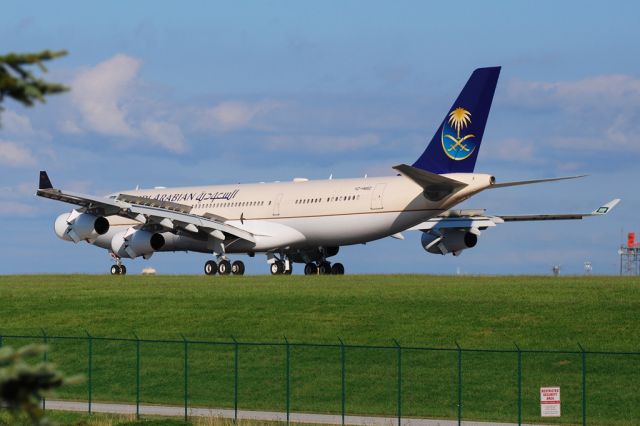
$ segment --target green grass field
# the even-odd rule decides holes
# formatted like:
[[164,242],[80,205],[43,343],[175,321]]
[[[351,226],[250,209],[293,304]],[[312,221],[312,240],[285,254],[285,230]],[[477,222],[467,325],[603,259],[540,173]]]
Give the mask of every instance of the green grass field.
[[[589,351],[640,351],[640,278],[597,277],[457,277],[402,275],[398,276],[259,277],[0,276],[0,335],[38,335],[43,327],[49,335],[82,336],[87,329],[92,335],[132,338],[134,331],[141,339],[196,340],[255,342],[284,342],[337,344],[340,337],[346,344],[393,346],[393,338],[405,346],[455,348],[456,340],[463,348],[514,349],[514,341],[523,349],[578,350],[578,342]],[[517,353],[462,352],[463,418],[517,421]],[[453,418],[457,415],[458,352],[402,350],[402,413],[407,416]],[[640,420],[640,355],[593,355],[587,357],[587,413],[590,424],[637,424]],[[346,351],[346,409],[349,414],[395,415],[397,407],[397,350],[348,347]],[[339,413],[341,409],[340,347],[293,347],[290,352],[291,410]],[[539,422],[539,386],[562,386],[563,415],[559,422],[581,423],[581,354],[524,354],[522,360],[523,421]],[[272,345],[239,347],[238,398],[240,409],[285,410],[285,347]],[[189,400],[192,405],[233,407],[233,345],[189,345]],[[142,402],[182,404],[183,398],[183,347],[181,343],[142,343],[140,395]],[[93,341],[93,398],[104,401],[135,401],[135,342]],[[53,339],[49,359],[69,373],[87,373],[87,342]],[[63,397],[87,399],[86,383],[63,390]],[[32,340],[3,337],[4,344],[20,345]]]

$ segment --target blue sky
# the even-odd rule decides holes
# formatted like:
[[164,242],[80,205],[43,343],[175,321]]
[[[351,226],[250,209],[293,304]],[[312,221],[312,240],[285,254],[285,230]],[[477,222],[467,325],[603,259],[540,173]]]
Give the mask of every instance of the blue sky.
[[[494,214],[590,211],[614,196],[624,201],[609,217],[574,222],[507,224],[483,233],[477,247],[456,258],[428,254],[419,246],[420,233],[407,233],[405,241],[387,239],[362,246],[345,247],[337,257],[349,272],[547,274],[557,262],[565,273],[582,273],[584,261],[592,261],[595,274],[618,273],[617,249],[623,232],[640,231],[638,190],[640,150],[640,57],[638,50],[640,6],[633,2],[236,2],[107,2],[103,3],[6,1],[0,19],[1,51],[36,51],[44,48],[69,50],[69,56],[51,63],[46,78],[67,83],[73,90],[30,109],[5,100],[0,133],[0,225],[4,241],[0,273],[65,272],[106,273],[111,262],[105,251],[83,244],[75,245],[58,239],[52,231],[54,218],[71,207],[33,196],[39,169],[48,170],[56,186],[88,193],[102,194],[137,186],[169,186],[315,178],[392,174],[391,165],[412,162],[419,156],[473,69],[482,66],[504,66],[475,170],[493,174],[501,181],[587,173],[590,177],[575,181],[490,191],[467,201],[462,207],[487,209]],[[201,273],[206,254],[158,254],[148,261],[128,261],[132,274],[149,264],[163,273]],[[262,256],[246,261],[248,273],[267,273]]]

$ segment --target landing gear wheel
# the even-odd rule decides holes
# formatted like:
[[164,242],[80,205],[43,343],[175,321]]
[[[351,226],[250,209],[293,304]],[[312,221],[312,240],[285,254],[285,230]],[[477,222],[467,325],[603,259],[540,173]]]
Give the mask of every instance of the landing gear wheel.
[[120,265],[120,274],[122,275],[126,275],[127,271],[126,266],[124,265]]
[[331,274],[331,264],[327,261],[323,261],[325,262],[321,262],[318,269],[320,274],[322,275],[326,275]]
[[284,271],[283,273],[286,275],[291,275],[293,271],[293,265],[290,263],[289,269]]
[[331,268],[331,274],[334,275],[344,275],[344,266],[340,263],[335,263]]
[[214,275],[216,274],[218,270],[218,265],[212,260],[208,260],[210,261],[205,262],[204,269],[204,273],[207,275]]
[[221,275],[229,275],[231,272],[231,263],[227,260],[221,260],[218,265],[218,273]]
[[283,273],[284,271],[284,263],[280,261],[274,261],[270,266],[270,270],[272,275],[278,275]]
[[117,265],[112,265],[110,271],[111,275],[120,275],[121,271],[121,267],[120,266],[116,264]]
[[307,275],[317,275],[318,271],[318,269],[315,263],[307,263],[305,266],[304,270],[304,274]]
[[231,266],[231,271],[233,275],[244,275],[245,270],[245,266],[243,262],[241,261],[235,261]]

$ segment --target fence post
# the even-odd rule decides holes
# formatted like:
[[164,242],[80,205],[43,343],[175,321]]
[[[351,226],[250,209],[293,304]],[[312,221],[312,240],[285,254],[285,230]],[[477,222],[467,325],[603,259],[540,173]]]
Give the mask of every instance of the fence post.
[[462,422],[462,349],[459,345],[457,341],[455,343],[457,348],[458,360],[458,389],[457,387],[458,394],[457,415],[458,425],[461,426]]
[[522,425],[522,353],[520,347],[514,341],[514,344],[517,349],[518,370],[517,375],[518,375],[517,379],[518,395],[518,425]]
[[139,419],[140,417],[140,359],[140,339],[134,331],[135,340],[136,344],[136,418]]
[[92,375],[93,353],[93,338],[88,331],[84,330],[87,336],[88,348],[88,362],[87,369],[88,381],[87,385],[88,399],[88,413],[92,415]]
[[582,365],[582,422],[583,426],[586,426],[587,422],[587,405],[586,382],[586,352],[580,343],[577,343],[581,351]]
[[186,337],[182,335],[184,347],[184,418],[185,424],[188,420],[188,341]]
[[[42,327],[41,330],[43,338],[43,341],[44,345],[48,345],[48,337],[46,332]],[[43,354],[43,359],[44,363],[47,363],[48,359],[48,351],[46,347]],[[42,410],[44,411],[46,408],[46,399],[43,395],[42,400]]]
[[338,338],[340,342],[341,354],[341,413],[342,425],[345,426],[345,418],[346,396],[346,352],[344,343],[342,339]]
[[402,410],[402,349],[400,344],[395,338],[394,340],[397,350],[397,418],[398,426],[401,426]]
[[238,364],[239,358],[238,354],[239,350],[239,344],[237,340],[232,336],[234,344],[234,422],[238,423],[237,422],[238,418]]
[[286,420],[287,426],[290,422],[290,345],[288,340],[285,335],[284,338],[286,345],[286,360],[285,369],[286,391]]

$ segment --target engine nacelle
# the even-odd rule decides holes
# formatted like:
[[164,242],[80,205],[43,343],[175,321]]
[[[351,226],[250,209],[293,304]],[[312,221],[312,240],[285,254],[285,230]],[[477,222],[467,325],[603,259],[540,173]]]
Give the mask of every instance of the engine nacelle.
[[463,250],[474,247],[477,243],[477,235],[464,229],[452,229],[442,231],[442,235],[435,235],[424,231],[421,238],[421,243],[423,247],[427,252],[435,254],[442,254],[453,253],[454,256],[459,254]]
[[165,244],[165,239],[160,233],[154,233],[142,230],[136,230],[130,227],[127,231],[121,232],[114,235],[111,242],[111,248],[114,254],[122,258],[134,258],[141,256],[150,257],[156,251],[162,248]]
[[104,216],[97,216],[87,213],[82,213],[76,210],[71,211],[73,212],[61,214],[56,220],[54,226],[56,235],[63,240],[72,241],[76,243],[83,240],[90,240],[95,238],[108,232],[109,228],[109,222]]

